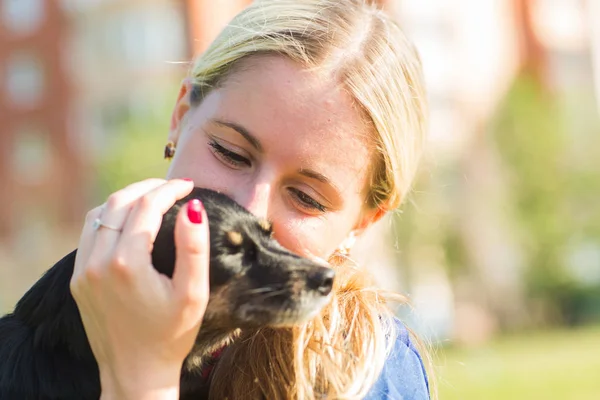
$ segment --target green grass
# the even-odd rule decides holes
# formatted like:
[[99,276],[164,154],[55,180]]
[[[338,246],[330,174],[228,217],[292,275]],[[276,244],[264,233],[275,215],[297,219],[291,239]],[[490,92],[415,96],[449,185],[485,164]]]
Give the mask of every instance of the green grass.
[[518,400],[522,399],[567,400],[600,400],[600,327],[589,328],[536,333],[502,338],[484,347],[475,349],[455,348],[440,349],[437,359],[440,400]]

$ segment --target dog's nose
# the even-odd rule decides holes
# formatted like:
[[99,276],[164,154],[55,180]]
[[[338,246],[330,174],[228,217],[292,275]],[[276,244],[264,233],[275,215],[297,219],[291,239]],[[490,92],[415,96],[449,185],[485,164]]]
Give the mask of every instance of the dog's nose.
[[325,267],[317,267],[308,273],[307,281],[307,285],[309,289],[314,290],[321,294],[325,296],[331,292],[335,275],[335,271],[331,268]]

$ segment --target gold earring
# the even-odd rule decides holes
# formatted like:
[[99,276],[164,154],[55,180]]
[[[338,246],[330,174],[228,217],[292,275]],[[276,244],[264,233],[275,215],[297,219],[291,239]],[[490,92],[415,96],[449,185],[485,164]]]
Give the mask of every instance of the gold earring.
[[169,141],[166,145],[164,151],[164,158],[168,160],[171,160],[174,156],[176,148],[174,143],[171,141]]

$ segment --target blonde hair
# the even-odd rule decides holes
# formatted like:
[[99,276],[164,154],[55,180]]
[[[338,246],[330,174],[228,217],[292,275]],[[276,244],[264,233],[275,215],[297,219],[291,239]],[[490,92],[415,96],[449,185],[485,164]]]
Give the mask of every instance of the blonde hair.
[[[368,2],[357,0],[264,0],[255,2],[235,17],[210,46],[194,63],[190,74],[194,87],[193,96],[197,102],[226,79],[240,61],[254,55],[277,54],[290,58],[307,68],[325,71],[339,81],[353,97],[373,127],[376,149],[366,202],[370,207],[388,210],[398,207],[409,191],[416,173],[425,139],[426,101],[422,80],[421,64],[416,51],[397,25],[382,11]],[[336,269],[336,280],[332,302],[314,319],[298,327],[287,329],[268,328],[242,334],[223,354],[213,373],[210,398],[214,399],[261,398],[275,399],[344,398],[363,398],[376,382],[396,337],[393,313],[387,305],[388,299],[405,300],[401,296],[385,293],[374,285],[367,274],[343,257],[334,256],[329,260]]]

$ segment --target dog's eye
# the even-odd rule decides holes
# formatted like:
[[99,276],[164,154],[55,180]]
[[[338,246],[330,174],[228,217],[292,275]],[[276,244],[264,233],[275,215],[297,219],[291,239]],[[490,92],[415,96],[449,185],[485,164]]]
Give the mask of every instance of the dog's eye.
[[256,259],[257,251],[255,246],[253,242],[251,244],[245,247],[243,251],[245,260],[248,262],[254,262]]

